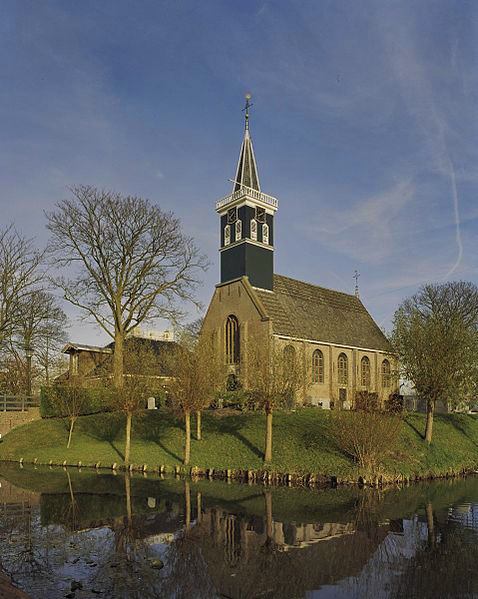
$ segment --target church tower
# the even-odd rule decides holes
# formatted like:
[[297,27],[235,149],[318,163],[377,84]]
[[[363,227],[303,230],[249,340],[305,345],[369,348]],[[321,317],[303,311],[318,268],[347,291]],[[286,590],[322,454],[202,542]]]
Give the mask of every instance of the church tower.
[[221,283],[226,283],[246,275],[253,287],[273,291],[274,214],[278,208],[277,199],[262,192],[260,187],[258,171],[249,129],[249,112],[251,96],[247,93],[245,111],[245,129],[233,186],[232,193],[216,203],[216,210],[220,217]]

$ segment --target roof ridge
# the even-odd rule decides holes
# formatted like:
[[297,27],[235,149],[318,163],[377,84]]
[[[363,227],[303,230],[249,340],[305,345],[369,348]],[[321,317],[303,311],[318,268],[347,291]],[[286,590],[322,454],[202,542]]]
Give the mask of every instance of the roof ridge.
[[326,287],[313,283],[306,281],[304,281],[283,275],[278,274],[274,272],[274,277],[278,277],[286,279],[306,285],[320,289],[344,295],[350,297],[359,301],[363,305],[360,299],[355,296],[355,294],[342,291]]

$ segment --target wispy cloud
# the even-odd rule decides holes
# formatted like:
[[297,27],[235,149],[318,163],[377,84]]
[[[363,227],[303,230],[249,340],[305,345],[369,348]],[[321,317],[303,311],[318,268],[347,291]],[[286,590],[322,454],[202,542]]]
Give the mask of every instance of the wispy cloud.
[[329,248],[354,258],[358,261],[370,263],[381,263],[394,252],[400,233],[398,218],[409,203],[413,200],[415,188],[412,181],[403,181],[378,194],[369,197],[351,201],[350,197],[335,197],[333,202],[319,201],[319,211],[313,221],[303,226],[305,232]]

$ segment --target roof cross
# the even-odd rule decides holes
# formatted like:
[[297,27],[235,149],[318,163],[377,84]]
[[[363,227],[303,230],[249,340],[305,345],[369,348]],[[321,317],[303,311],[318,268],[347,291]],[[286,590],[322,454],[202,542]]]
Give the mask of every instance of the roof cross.
[[249,108],[254,105],[250,102],[250,101],[252,97],[250,93],[246,93],[245,97],[246,103],[244,109],[241,111],[245,112],[245,129],[248,130],[249,128]]

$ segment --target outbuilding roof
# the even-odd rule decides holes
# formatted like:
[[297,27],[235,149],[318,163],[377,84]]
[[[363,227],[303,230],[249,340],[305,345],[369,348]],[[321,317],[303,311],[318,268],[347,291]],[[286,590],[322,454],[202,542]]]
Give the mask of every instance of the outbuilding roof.
[[271,320],[274,334],[301,339],[320,341],[327,343],[391,352],[391,346],[384,334],[372,318],[358,297],[338,291],[332,290],[276,274],[274,278],[273,291],[254,289],[265,308],[267,314]]

